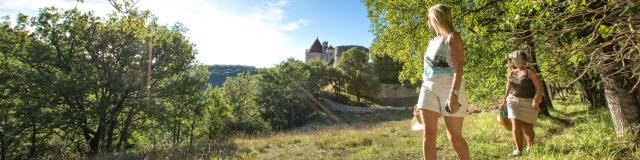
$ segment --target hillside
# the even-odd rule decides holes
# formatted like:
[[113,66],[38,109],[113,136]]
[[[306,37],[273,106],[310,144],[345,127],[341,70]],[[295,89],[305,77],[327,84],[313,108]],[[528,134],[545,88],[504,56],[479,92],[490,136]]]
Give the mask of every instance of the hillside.
[[253,74],[257,73],[257,68],[253,66],[233,65],[211,65],[207,67],[211,75],[208,81],[207,79],[207,83],[211,84],[214,86],[221,86],[228,77],[235,77],[239,74],[243,73],[248,74]]
[[[119,158],[133,158],[170,159],[177,158],[202,159],[337,159],[421,159],[421,132],[411,131],[409,125],[411,115],[409,110],[404,111],[391,111],[362,114],[338,114],[346,123],[338,124],[323,120],[290,131],[259,135],[237,135],[227,141],[220,141],[213,144],[202,144],[190,149],[186,147],[149,151]],[[587,112],[586,106],[574,101],[572,102],[556,102],[556,110],[551,111],[554,118],[541,118],[535,127],[536,135],[536,146],[531,151],[516,159],[640,159],[640,151],[638,147],[632,143],[616,140],[607,108]],[[469,115],[465,120],[464,135],[469,145],[472,159],[512,159],[508,155],[514,148],[510,132],[498,125],[495,119],[496,114],[492,111]],[[447,139],[443,121],[440,118],[437,147],[440,159],[457,159]]]

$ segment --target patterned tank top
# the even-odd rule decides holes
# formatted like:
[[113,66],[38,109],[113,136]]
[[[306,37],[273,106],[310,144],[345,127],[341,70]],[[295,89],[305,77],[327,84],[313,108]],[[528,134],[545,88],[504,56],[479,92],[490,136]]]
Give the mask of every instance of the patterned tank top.
[[444,37],[442,36],[434,38],[430,41],[426,52],[424,58],[423,79],[425,82],[436,76],[453,76],[454,72],[453,68],[453,64],[450,52],[449,44],[449,40],[452,34],[448,34],[450,35]]

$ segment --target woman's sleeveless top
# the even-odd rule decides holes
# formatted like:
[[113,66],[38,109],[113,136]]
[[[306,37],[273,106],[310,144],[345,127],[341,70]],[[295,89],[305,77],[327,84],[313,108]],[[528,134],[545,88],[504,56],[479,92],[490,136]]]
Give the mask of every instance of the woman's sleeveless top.
[[433,77],[440,76],[453,76],[454,72],[453,67],[453,62],[451,56],[451,51],[449,47],[449,40],[452,34],[448,34],[450,35],[445,37],[441,36],[435,38],[430,41],[426,52],[424,56],[423,80],[426,82],[430,82]]
[[532,81],[529,77],[528,72],[528,70],[524,76],[519,76],[513,72],[511,74],[509,78],[509,82],[511,86],[509,93],[514,96],[520,98],[534,98],[536,91]]

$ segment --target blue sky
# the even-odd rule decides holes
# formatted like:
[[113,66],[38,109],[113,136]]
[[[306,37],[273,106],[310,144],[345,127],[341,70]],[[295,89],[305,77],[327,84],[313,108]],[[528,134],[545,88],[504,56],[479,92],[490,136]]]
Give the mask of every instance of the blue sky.
[[[368,48],[373,38],[369,31],[369,22],[364,5],[358,0],[140,0],[136,6],[142,10],[151,10],[158,18],[160,23],[170,25],[181,21],[189,30],[186,34],[195,45],[199,53],[196,57],[203,64],[236,64],[268,67],[278,63],[290,57],[303,60],[305,51],[317,37],[322,41],[327,41],[332,45],[361,45]],[[100,16],[111,12],[112,8],[106,0],[87,0],[83,3],[79,3],[74,0],[1,0],[0,5],[0,15],[8,15],[14,18],[17,13],[24,13],[28,15],[36,15],[39,8],[47,6],[54,6],[67,9],[77,7],[84,11],[93,11]]]

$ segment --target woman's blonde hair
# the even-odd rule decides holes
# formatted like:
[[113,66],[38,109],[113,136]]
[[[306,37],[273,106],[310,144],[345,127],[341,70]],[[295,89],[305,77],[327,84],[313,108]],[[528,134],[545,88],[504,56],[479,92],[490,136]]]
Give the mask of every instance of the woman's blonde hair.
[[436,27],[432,29],[435,30],[438,35],[443,36],[450,34],[450,33],[454,32],[454,29],[452,19],[451,8],[443,4],[437,4],[428,9],[428,13],[429,23],[435,25],[429,27]]
[[511,52],[508,57],[508,63],[513,66],[516,67],[526,67],[527,65],[527,57],[526,53],[520,50],[516,50],[516,51]]

